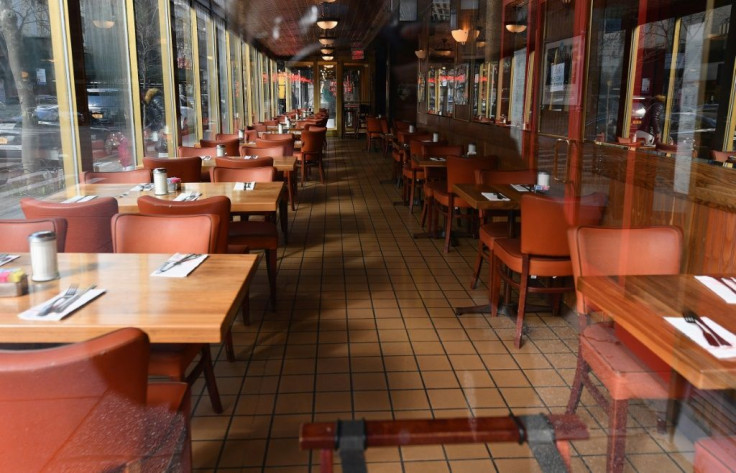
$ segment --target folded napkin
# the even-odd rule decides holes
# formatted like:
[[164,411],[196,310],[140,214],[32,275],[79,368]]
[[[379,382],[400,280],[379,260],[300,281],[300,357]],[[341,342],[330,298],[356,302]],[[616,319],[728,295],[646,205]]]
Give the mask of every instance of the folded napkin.
[[20,257],[19,255],[5,254],[7,255],[1,256],[0,257],[0,266],[2,266]]
[[242,158],[248,160],[252,159],[256,159],[259,157],[256,155],[247,155]]
[[710,276],[695,276],[695,279],[703,284],[729,304],[736,304],[736,291],[733,290],[725,284]]
[[487,200],[492,201],[510,201],[511,199],[501,194],[490,192],[483,192],[482,194]]
[[446,161],[446,159],[441,157],[430,157],[429,159],[433,161],[438,161],[443,162],[441,161]]
[[694,342],[717,358],[722,359],[736,357],[736,335],[727,330],[711,319],[707,317],[701,317],[701,321],[703,322],[715,332],[732,345],[731,347],[725,346],[713,346],[707,341],[703,332],[699,326],[692,323],[688,323],[683,317],[666,317],[664,319]]
[[236,182],[234,188],[234,190],[253,190],[255,187],[255,182]]
[[80,203],[89,201],[97,197],[96,195],[87,195],[79,196],[80,195],[67,199],[61,202],[65,204],[72,203]]
[[204,261],[209,256],[206,254],[199,255],[193,254],[186,254],[176,253],[152,273],[151,276],[178,278],[182,278],[186,277]]
[[201,158],[203,161],[207,161],[212,159],[212,157],[208,155],[206,156],[201,156]]
[[104,289],[93,288],[85,291],[75,300],[70,304],[61,312],[51,312],[46,315],[39,315],[40,312],[51,303],[63,296],[64,291],[53,298],[35,306],[19,314],[18,317],[25,320],[50,321],[60,321],[107,291]]
[[176,201],[194,201],[198,199],[202,194],[200,192],[192,191],[188,191],[190,192],[184,191],[186,192],[182,192],[173,200]]
[[131,192],[149,191],[154,189],[154,184],[152,183],[142,183],[137,185],[130,189]]
[[511,187],[517,191],[520,192],[529,192],[530,190],[527,186],[518,184],[511,184]]

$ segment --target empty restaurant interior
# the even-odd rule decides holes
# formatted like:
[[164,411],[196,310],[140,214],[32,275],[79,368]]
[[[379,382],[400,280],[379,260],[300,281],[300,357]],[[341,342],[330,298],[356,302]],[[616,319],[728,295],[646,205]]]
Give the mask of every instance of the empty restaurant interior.
[[733,250],[736,146],[736,27],[730,0],[276,0],[0,0],[0,420],[0,471],[120,471],[275,472],[360,471],[380,472],[664,471],[727,472],[736,464],[736,254]]

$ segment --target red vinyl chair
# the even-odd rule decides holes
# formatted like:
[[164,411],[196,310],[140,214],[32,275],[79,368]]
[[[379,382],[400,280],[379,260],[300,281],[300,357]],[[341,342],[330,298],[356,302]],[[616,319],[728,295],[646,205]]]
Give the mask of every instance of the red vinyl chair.
[[271,147],[279,145],[282,146],[282,152],[280,156],[294,156],[294,138],[292,134],[284,134],[280,135],[276,134],[263,134],[263,138],[257,138],[255,142],[257,147]]
[[40,231],[52,231],[56,233],[57,249],[58,252],[64,252],[67,229],[67,223],[65,219],[61,218],[49,218],[47,219],[35,219],[31,220],[17,219],[10,219],[0,220],[0,251],[5,252],[29,252],[29,245],[28,236],[33,233]]
[[694,467],[694,473],[732,473],[736,464],[736,437],[718,436],[699,439],[695,444]]
[[383,149],[384,143],[384,137],[381,125],[380,119],[373,117],[366,117],[366,135],[367,149],[369,152],[374,141],[378,141]]
[[145,169],[152,170],[156,168],[167,168],[167,177],[179,177],[182,182],[201,182],[202,172],[202,158],[198,156],[191,157],[165,158],[143,157],[143,165]]
[[206,148],[217,147],[217,145],[224,145],[226,155],[233,156],[237,156],[239,152],[240,141],[237,136],[233,139],[212,140],[202,139],[200,141],[200,148]]
[[[638,343],[634,345],[626,344],[613,328],[603,323],[589,324],[587,314],[596,309],[587,303],[584,295],[578,291],[576,295],[580,326],[580,331],[577,367],[567,408],[567,413],[574,413],[579,403],[583,387],[587,387],[598,404],[606,409],[609,419],[609,436],[607,454],[607,472],[622,472],[624,464],[628,402],[634,399],[653,399],[664,400],[681,393],[670,393],[668,378],[671,368],[647,348]],[[582,226],[569,230],[569,244],[572,267],[575,279],[584,276],[666,275],[679,273],[683,246],[683,235],[679,228],[671,226],[658,226],[628,229]],[[604,395],[597,382],[590,378],[591,371],[608,391],[608,396]],[[703,471],[720,471],[717,469],[708,469]]]
[[272,143],[259,145],[253,144],[245,144],[240,147],[240,157],[248,156],[269,157],[273,158],[284,156],[284,145],[280,144],[273,144]]
[[[490,286],[490,300],[492,317],[497,315],[501,280],[519,291],[519,300],[516,321],[515,347],[520,348],[527,297],[528,293],[556,294],[558,299],[553,305],[553,313],[556,314],[559,298],[562,293],[574,291],[574,286],[559,283],[562,279],[573,275],[567,236],[567,228],[578,225],[594,225],[599,223],[605,206],[605,196],[601,194],[593,194],[576,200],[561,201],[531,193],[525,193],[521,199],[521,231],[520,238],[496,239],[493,246],[492,267]],[[552,279],[548,285],[530,285],[531,275]],[[518,282],[511,276],[515,273],[519,275]]]
[[[484,260],[488,261],[490,266],[490,258],[493,248],[493,242],[498,238],[505,238],[513,235],[509,235],[510,223],[507,221],[496,221],[482,224],[479,230],[479,242],[478,253],[475,264],[473,278],[470,285],[471,289],[475,288],[477,284],[482,266]],[[536,181],[536,170],[509,171],[487,170],[477,170],[475,178],[475,183],[481,185],[493,185],[512,184],[533,185]]]
[[216,167],[225,168],[242,168],[265,167],[273,166],[274,159],[271,157],[261,157],[249,159],[225,157],[215,157],[215,163]]
[[307,176],[307,167],[311,165],[317,165],[320,176],[320,182],[324,185],[323,155],[324,149],[324,145],[326,138],[326,128],[322,127],[312,127],[302,132],[302,146],[300,150],[294,152],[298,162],[301,167],[301,183],[303,187]]
[[216,147],[205,147],[207,148],[200,147],[178,146],[177,149],[177,157],[203,157],[207,156],[214,157],[216,156],[217,151]]
[[27,219],[64,218],[67,223],[67,231],[65,245],[65,251],[75,253],[109,253],[113,251],[112,239],[110,231],[110,223],[112,216],[118,212],[118,204],[116,199],[112,197],[99,197],[85,202],[67,204],[37,200],[32,198],[23,198],[20,202],[21,208]]
[[[213,253],[217,251],[219,223],[219,217],[213,214],[193,215],[166,215],[118,214],[113,217],[111,224],[115,253]],[[155,376],[165,376],[178,381],[185,381],[190,387],[203,372],[213,409],[217,414],[223,411],[213,367],[209,345],[201,343],[190,343],[186,344],[155,344],[152,348],[148,374]],[[187,375],[187,370],[197,355],[200,355],[199,361]]]
[[149,383],[147,374],[149,343],[147,335],[137,328],[126,328],[87,341],[50,348],[34,350],[0,350],[0,436],[3,440],[0,450],[0,472],[61,471],[191,471],[191,449],[189,435],[190,395],[184,383]]
[[82,172],[81,181],[87,184],[98,184],[121,183],[131,183],[135,184],[142,183],[151,183],[151,172],[147,169],[136,169],[129,171],[107,172]]

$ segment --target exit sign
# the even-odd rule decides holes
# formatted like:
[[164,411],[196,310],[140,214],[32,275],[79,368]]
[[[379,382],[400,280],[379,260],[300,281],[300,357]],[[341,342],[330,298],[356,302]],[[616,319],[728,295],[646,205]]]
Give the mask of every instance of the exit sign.
[[353,49],[352,52],[352,60],[363,60],[364,58],[364,50],[362,49]]

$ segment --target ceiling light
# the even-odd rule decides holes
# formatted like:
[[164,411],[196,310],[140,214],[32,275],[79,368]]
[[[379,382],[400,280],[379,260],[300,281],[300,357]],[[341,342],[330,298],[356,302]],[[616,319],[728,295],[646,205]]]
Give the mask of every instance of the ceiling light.
[[415,54],[418,59],[422,60],[426,58],[426,50],[422,49],[420,49],[415,51]]
[[521,33],[525,31],[527,27],[525,24],[521,23],[511,22],[507,22],[505,25],[506,30],[512,33],[516,34]]
[[463,44],[465,44],[468,38],[469,33],[467,30],[461,29],[456,29],[451,32],[453,38],[457,42]]
[[335,38],[328,37],[324,36],[323,36],[319,38],[319,40],[320,44],[324,46],[333,46],[335,43]]
[[326,30],[330,30],[334,28],[338,25],[339,20],[337,18],[329,17],[320,17],[316,23],[319,28]]
[[334,48],[330,48],[326,47],[320,49],[320,52],[325,55],[330,55],[334,53]]
[[322,58],[323,60],[327,61],[331,61],[335,58],[334,57],[333,55],[323,55]]
[[101,29],[108,29],[112,28],[115,24],[116,23],[112,20],[93,20],[93,23],[96,28]]
[[[333,3],[337,0],[321,0],[325,3]],[[564,0],[563,1],[564,3]]]

